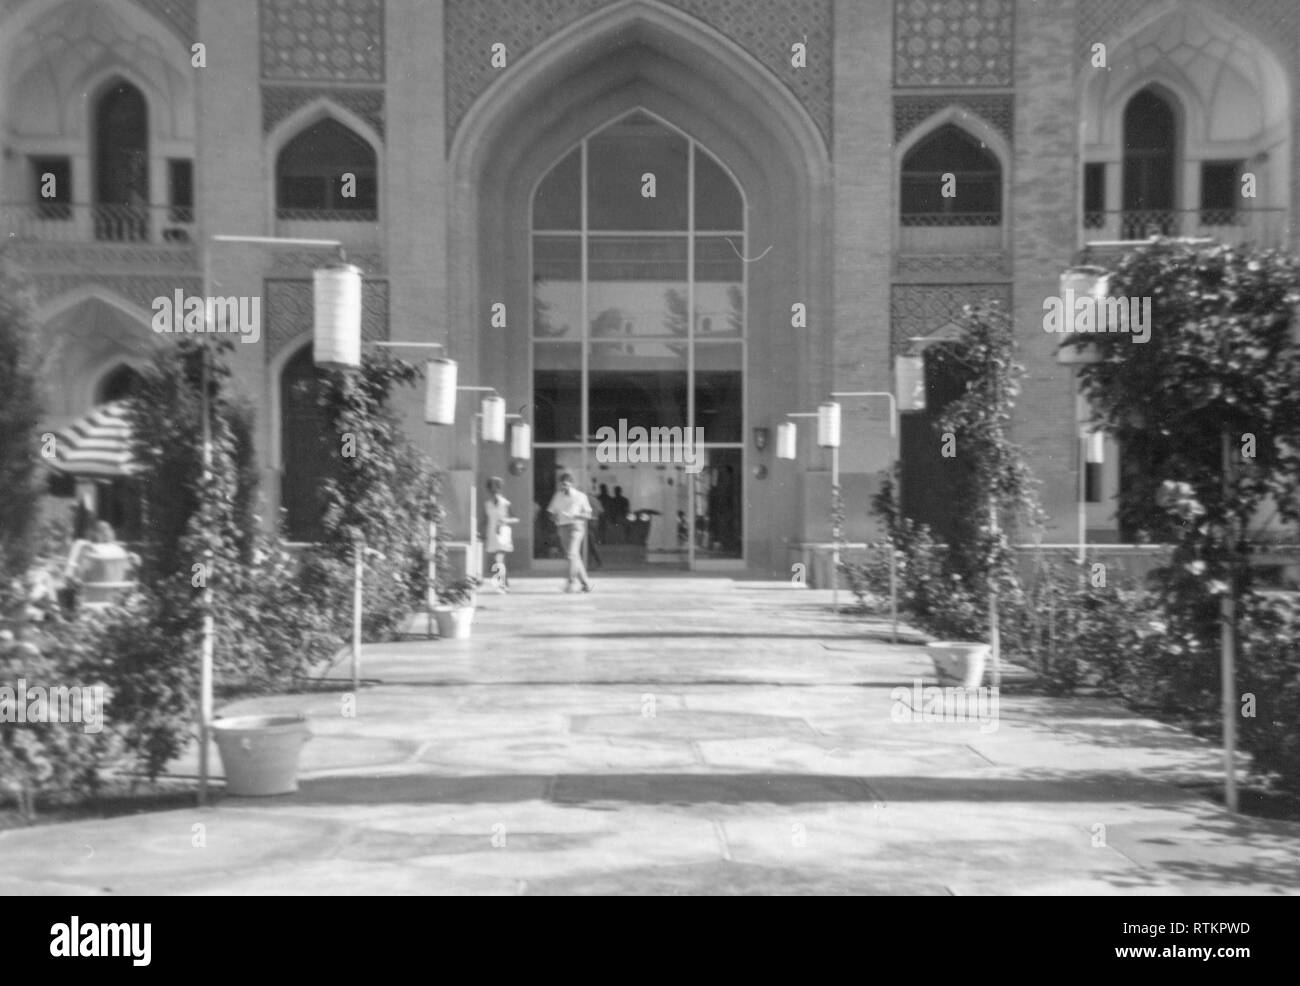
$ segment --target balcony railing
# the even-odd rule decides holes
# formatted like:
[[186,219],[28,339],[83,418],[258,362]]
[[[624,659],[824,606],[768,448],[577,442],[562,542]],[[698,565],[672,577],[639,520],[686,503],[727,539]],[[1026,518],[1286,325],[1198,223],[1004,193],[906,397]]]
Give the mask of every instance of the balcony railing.
[[1286,246],[1288,230],[1288,210],[1274,206],[1245,209],[1122,210],[1090,211],[1084,213],[1080,246],[1099,241],[1137,241],[1154,237],[1208,238],[1236,246],[1249,243],[1262,247]]
[[277,208],[276,215],[279,220],[293,222],[320,222],[324,223],[347,222],[377,222],[377,210],[356,208],[348,209],[319,209]]
[[950,253],[963,253],[1001,250],[1003,246],[1002,216],[999,212],[979,213],[935,212],[902,214],[899,219],[898,248],[901,255],[926,255]]
[[189,246],[195,237],[193,209],[188,207],[144,205],[59,203],[0,203],[0,236],[7,240],[46,243],[124,243]]

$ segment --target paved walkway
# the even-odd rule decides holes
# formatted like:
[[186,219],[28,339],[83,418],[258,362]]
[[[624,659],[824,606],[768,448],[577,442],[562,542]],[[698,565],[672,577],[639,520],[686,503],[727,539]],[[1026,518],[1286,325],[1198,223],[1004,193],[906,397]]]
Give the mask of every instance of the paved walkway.
[[1300,825],[1232,817],[1190,788],[1216,779],[1221,759],[1211,746],[1105,701],[1002,696],[996,722],[897,721],[893,690],[935,680],[921,648],[867,635],[868,625],[831,614],[828,594],[783,585],[712,579],[603,579],[591,596],[560,594],[558,579],[519,581],[514,594],[484,597],[470,642],[414,640],[368,647],[356,717],[343,716],[343,691],[238,702],[227,714],[301,709],[313,721],[299,793],[267,799],[224,798],[217,806],[0,832],[0,893],[495,893],[1230,894],[1300,892]]

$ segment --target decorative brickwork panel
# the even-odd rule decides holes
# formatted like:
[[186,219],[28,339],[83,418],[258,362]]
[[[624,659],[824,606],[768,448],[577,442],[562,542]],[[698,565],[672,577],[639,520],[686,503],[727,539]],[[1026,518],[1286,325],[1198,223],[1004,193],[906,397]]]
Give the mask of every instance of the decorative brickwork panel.
[[56,274],[37,274],[33,276],[39,305],[43,305],[67,293],[92,284],[104,287],[137,306],[146,314],[152,314],[153,299],[160,297],[172,297],[177,289],[185,291],[187,295],[202,295],[202,278],[196,275],[174,275],[168,276],[146,275],[60,273]]
[[342,82],[381,82],[384,77],[383,0],[261,0],[261,73],[264,79],[311,80]]
[[897,255],[895,261],[895,273],[898,277],[916,281],[938,281],[950,283],[956,279],[968,277],[992,278],[1007,277],[1011,274],[1009,256],[1003,251],[989,251],[977,253],[922,255]]
[[[276,250],[272,271],[279,278],[296,280],[310,277],[313,270],[328,262],[332,262],[336,256],[333,250],[289,250]],[[382,253],[347,250],[347,262],[360,268],[363,278],[381,278],[385,271],[384,259]]]
[[902,87],[937,86],[1009,86],[1013,84],[1014,26],[1014,0],[895,0],[894,34],[895,44],[895,85]]
[[894,284],[891,294],[891,348],[894,356],[908,351],[912,344],[908,341],[914,337],[932,336],[960,318],[964,306],[984,301],[998,301],[1009,313],[1012,293],[1010,284],[982,284],[914,285]]
[[[804,105],[829,142],[832,130],[832,37],[833,19],[832,0],[665,0],[722,33],[751,54],[788,87]],[[503,43],[511,65],[552,34],[609,4],[608,0],[445,0],[445,83],[448,144],[472,104],[503,69],[493,68],[489,60],[493,43]],[[807,67],[796,68],[791,65],[791,46],[795,41],[807,43]]]
[[[1206,5],[1219,15],[1251,31],[1264,43],[1270,43],[1281,53],[1289,53],[1293,59],[1300,46],[1300,5],[1293,0],[1209,0]],[[1127,34],[1136,21],[1151,7],[1149,0],[1087,0],[1079,5],[1077,40],[1082,60],[1090,57],[1092,45],[1100,41],[1110,41]]]
[[[265,349],[268,362],[288,344],[313,328],[314,312],[313,283],[308,279],[266,279],[263,304]],[[389,286],[387,280],[365,280],[362,286],[362,337],[368,340],[385,340],[389,338],[388,317]]]
[[894,126],[895,142],[899,141],[929,117],[951,105],[962,107],[977,115],[1000,131],[1009,142],[1013,140],[1014,130],[1014,99],[1011,94],[1001,95],[934,95],[901,95],[894,98]]
[[188,44],[196,40],[197,26],[196,0],[133,0],[136,4],[170,27],[177,36]]
[[120,274],[177,272],[183,274],[197,273],[199,269],[198,247],[157,246],[145,244],[15,241],[9,245],[24,266],[31,270],[52,273]]
[[382,139],[384,132],[384,92],[382,88],[293,86],[270,84],[262,84],[262,125],[264,133],[268,133],[282,120],[302,106],[321,98],[326,98],[353,113],[371,125]]

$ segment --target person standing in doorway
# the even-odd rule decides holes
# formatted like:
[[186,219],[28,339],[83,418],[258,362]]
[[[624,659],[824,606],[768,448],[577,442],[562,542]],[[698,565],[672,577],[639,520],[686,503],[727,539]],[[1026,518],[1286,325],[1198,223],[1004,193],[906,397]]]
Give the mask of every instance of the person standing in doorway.
[[500,477],[492,477],[486,482],[487,497],[484,504],[486,518],[485,533],[485,546],[487,553],[494,557],[491,582],[499,592],[507,592],[509,587],[506,557],[514,549],[512,525],[518,523],[518,518],[510,517],[510,502],[503,496],[504,482]]
[[583,592],[590,592],[591,588],[583,560],[582,549],[588,521],[592,519],[593,513],[588,496],[574,486],[573,476],[566,472],[560,476],[560,487],[553,496],[547,508],[549,514],[554,518],[568,562],[568,575],[564,590],[571,593],[575,579],[581,583]]

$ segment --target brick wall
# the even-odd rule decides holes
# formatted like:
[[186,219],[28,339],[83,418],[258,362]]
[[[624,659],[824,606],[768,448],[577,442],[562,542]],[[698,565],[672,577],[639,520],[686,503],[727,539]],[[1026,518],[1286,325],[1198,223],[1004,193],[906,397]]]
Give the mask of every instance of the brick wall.
[[1054,353],[1059,338],[1042,330],[1043,299],[1057,293],[1059,272],[1073,260],[1079,217],[1079,179],[1077,112],[1078,61],[1073,41],[1077,0],[1064,0],[1051,4],[1020,0],[1016,13],[1016,92],[1014,161],[1010,207],[1013,260],[1013,311],[1027,375],[1014,437],[1026,448],[1034,474],[1042,484],[1042,501],[1050,516],[1049,540],[1068,539],[1075,535],[1076,447],[1074,435],[1075,399],[1072,367],[1057,364]]

